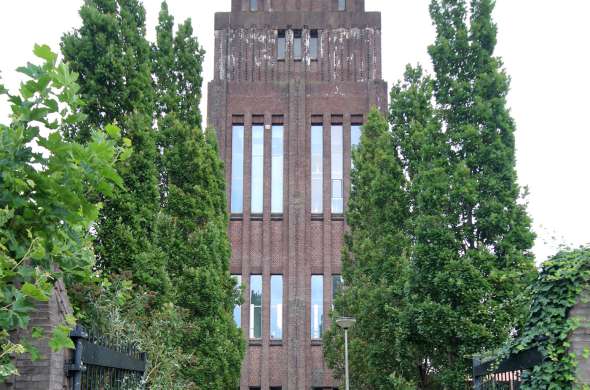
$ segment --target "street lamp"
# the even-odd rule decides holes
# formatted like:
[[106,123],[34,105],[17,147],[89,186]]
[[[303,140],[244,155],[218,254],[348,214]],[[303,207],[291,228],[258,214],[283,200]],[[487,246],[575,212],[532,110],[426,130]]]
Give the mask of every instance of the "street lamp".
[[348,358],[348,336],[347,338],[348,329],[352,327],[356,323],[356,319],[349,317],[341,317],[336,320],[336,324],[344,330],[345,335],[345,390],[349,390],[349,379]]

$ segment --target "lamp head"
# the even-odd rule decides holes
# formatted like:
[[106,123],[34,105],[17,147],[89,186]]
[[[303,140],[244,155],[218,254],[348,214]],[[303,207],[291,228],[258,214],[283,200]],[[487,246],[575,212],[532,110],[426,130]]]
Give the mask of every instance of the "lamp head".
[[336,320],[336,324],[340,327],[344,329],[348,329],[352,327],[356,322],[356,319],[355,319],[351,317],[341,317],[337,319]]

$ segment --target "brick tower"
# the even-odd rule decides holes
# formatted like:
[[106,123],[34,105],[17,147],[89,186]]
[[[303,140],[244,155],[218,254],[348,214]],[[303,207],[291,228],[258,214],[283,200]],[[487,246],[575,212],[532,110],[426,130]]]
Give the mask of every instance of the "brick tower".
[[217,131],[221,156],[225,162],[231,220],[229,230],[232,246],[231,272],[244,286],[244,304],[234,310],[234,318],[244,332],[248,346],[242,369],[240,389],[331,389],[339,387],[323,361],[321,334],[330,324],[329,314],[333,295],[341,280],[341,249],[345,227],[343,215],[350,187],[351,149],[358,142],[362,125],[370,108],[374,105],[383,111],[387,109],[387,85],[381,78],[381,13],[365,12],[363,0],[232,0],[232,10],[215,14],[215,54],[214,79],[209,84],[208,121]]

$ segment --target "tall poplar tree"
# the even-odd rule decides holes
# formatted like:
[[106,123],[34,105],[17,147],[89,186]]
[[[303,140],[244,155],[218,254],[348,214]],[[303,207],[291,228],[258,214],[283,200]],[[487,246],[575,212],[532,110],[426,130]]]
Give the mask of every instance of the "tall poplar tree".
[[242,332],[233,323],[232,311],[237,299],[234,292],[235,284],[229,273],[230,246],[227,234],[228,221],[226,207],[224,169],[218,154],[214,132],[204,132],[200,130],[201,115],[199,110],[203,51],[193,33],[190,19],[181,24],[175,37],[173,33],[173,20],[164,1],[161,9],[157,31],[157,43],[153,47],[154,70],[158,100],[157,114],[161,157],[161,174],[162,218],[160,226],[160,245],[168,256],[169,272],[175,283],[178,306],[188,311],[187,323],[182,335],[181,349],[193,358],[181,369],[182,374],[199,388],[232,388],[238,386],[243,350]]
[[[358,320],[350,335],[352,387],[366,389],[383,389],[398,388],[413,366],[411,347],[407,341],[405,287],[408,281],[409,265],[407,255],[409,240],[406,228],[408,213],[408,197],[405,191],[406,185],[400,161],[393,152],[393,139],[386,119],[374,108],[369,114],[367,122],[363,128],[360,145],[353,151],[354,167],[351,175],[352,187],[346,217],[350,230],[345,239],[343,270],[344,285],[337,297],[335,305],[335,316],[353,316]],[[333,325],[324,337],[326,356],[329,363],[338,368],[342,350],[342,331]]]
[[154,230],[159,209],[159,203],[156,135],[152,128],[152,117],[154,109],[154,90],[152,85],[150,47],[145,37],[145,11],[139,0],[86,0],[80,11],[83,26],[62,38],[62,49],[65,59],[80,76],[80,93],[87,104],[83,110],[88,117],[86,126],[71,132],[71,137],[83,141],[87,139],[87,128],[102,127],[108,123],[116,123],[121,127],[123,135],[131,141],[133,152],[130,158],[117,167],[125,183],[125,189],[118,192],[113,199],[106,201],[96,228],[96,251],[99,266],[110,273],[130,273],[134,282],[145,289],[157,293],[158,301],[163,301],[170,291],[171,285],[167,274],[165,257],[156,244]]
[[[361,325],[351,334],[352,346],[364,359],[352,358],[353,384],[368,389],[406,388],[413,386],[422,389],[463,389],[469,377],[472,355],[499,347],[521,325],[528,305],[526,287],[535,277],[534,259],[531,252],[534,236],[517,181],[515,166],[514,123],[506,106],[509,81],[498,58],[494,56],[496,29],[491,17],[494,3],[490,0],[439,0],[432,0],[430,10],[437,33],[436,41],[429,49],[435,72],[432,78],[425,76],[420,68],[407,68],[404,80],[392,87],[390,108],[391,142],[382,151],[390,161],[396,160],[402,173],[377,174],[372,164],[364,164],[363,150],[376,141],[363,135],[359,151],[353,154],[355,169],[352,174],[353,187],[347,217],[351,230],[345,249],[350,255],[344,267],[345,288],[336,302],[336,313],[355,315]],[[388,249],[389,260],[385,260],[375,249],[388,248],[379,235],[389,236],[393,230],[378,231],[389,219],[406,235],[404,251]],[[385,276],[395,260],[399,268],[397,278],[380,278],[396,293],[403,282],[403,292],[387,300],[371,280],[380,268]],[[388,206],[374,201],[384,195],[393,206],[402,194],[406,209],[392,216],[385,212]],[[370,319],[397,336],[393,339],[379,337],[376,329],[371,330]],[[332,365],[338,367],[339,359],[330,354],[338,340],[330,334],[326,349]],[[383,192],[381,186],[388,184],[392,188],[403,188],[401,195],[396,191]],[[362,229],[373,230],[371,241],[358,234]],[[384,262],[372,271],[363,264],[371,264],[372,259]],[[394,356],[406,356],[410,366],[395,362]],[[375,351],[383,353],[378,360],[370,360]],[[372,180],[359,180],[366,173]],[[388,384],[385,378],[397,380]],[[375,219],[375,214],[387,219]]]
[[[531,252],[534,237],[524,205],[519,201],[520,193],[515,171],[514,124],[506,107],[508,80],[499,59],[493,56],[496,39],[496,29],[491,17],[494,3],[490,0],[472,0],[469,7],[463,0],[434,0],[429,8],[437,31],[436,41],[429,49],[436,75],[432,81],[422,77],[419,70],[410,70],[405,85],[392,90],[390,119],[396,139],[396,148],[404,161],[404,168],[410,181],[409,191],[412,207],[409,221],[414,239],[412,250],[412,274],[408,298],[411,303],[409,315],[414,326],[411,333],[419,354],[419,388],[462,388],[471,368],[471,355],[499,347],[521,323],[527,307],[525,288],[535,276],[534,262]],[[422,90],[421,96],[413,93]]]

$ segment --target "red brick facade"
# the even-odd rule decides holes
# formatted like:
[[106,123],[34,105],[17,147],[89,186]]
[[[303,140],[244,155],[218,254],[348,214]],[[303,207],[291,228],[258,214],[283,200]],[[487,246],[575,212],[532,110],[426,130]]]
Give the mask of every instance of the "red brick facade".
[[[364,11],[364,0],[345,0],[346,10],[338,11],[339,0],[257,0],[257,11],[250,11],[250,0],[232,0],[232,11],[215,15],[215,79],[209,83],[208,124],[217,130],[221,156],[225,160],[229,205],[231,192],[232,122],[244,121],[244,213],[232,216],[229,230],[232,246],[231,273],[242,276],[245,293],[241,313],[241,324],[247,338],[249,322],[249,275],[263,275],[262,319],[262,339],[249,341],[242,371],[240,389],[259,388],[305,389],[338,387],[323,361],[321,342],[312,342],[310,334],[310,275],[324,275],[324,324],[327,325],[332,293],[332,276],[341,273],[340,254],[345,224],[341,215],[331,215],[331,184],[330,127],[334,116],[341,116],[344,129],[344,201],[348,196],[350,165],[350,128],[353,118],[365,118],[370,107],[375,106],[384,111],[387,105],[387,85],[381,78],[381,40],[380,13]],[[251,184],[252,117],[262,116],[265,125],[272,125],[279,115],[284,124],[283,215],[271,215],[271,131],[264,129],[264,213],[260,216],[250,214]],[[310,132],[312,122],[322,121],[324,126],[323,189],[323,215],[311,215]],[[283,341],[270,340],[270,275],[283,275]],[[302,31],[303,53],[301,61],[293,58],[293,30]],[[279,30],[286,30],[286,60],[277,60],[277,35]],[[310,33],[317,29],[319,44],[317,61],[310,58]]]

